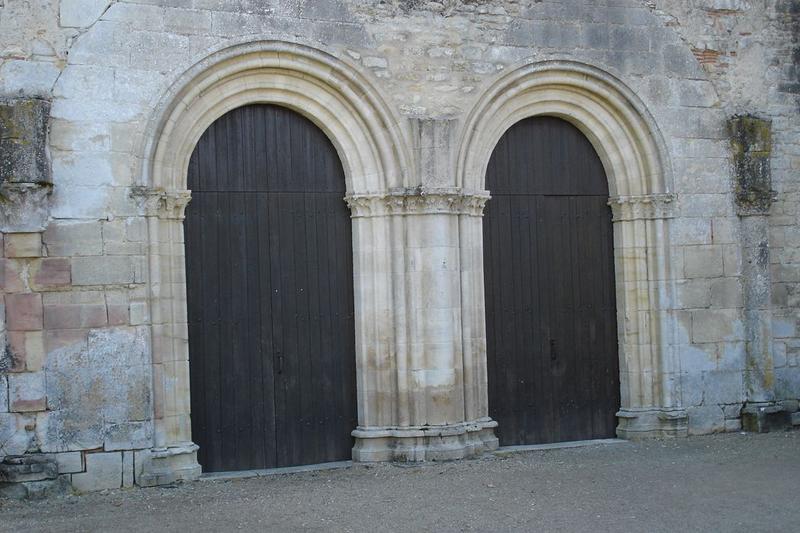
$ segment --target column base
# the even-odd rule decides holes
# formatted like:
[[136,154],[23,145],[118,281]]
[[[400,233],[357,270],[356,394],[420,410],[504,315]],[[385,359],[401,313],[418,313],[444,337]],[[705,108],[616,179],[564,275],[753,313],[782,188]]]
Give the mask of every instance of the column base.
[[195,444],[190,442],[171,445],[164,448],[157,448],[136,453],[136,463],[142,465],[136,476],[136,484],[146,487],[169,484],[182,481],[189,481],[199,479],[201,472],[201,467],[197,460],[197,451],[199,447]]
[[464,423],[432,426],[390,427],[359,427],[351,433],[357,439],[352,452],[353,461],[362,462],[395,461],[402,462],[437,461],[452,460],[475,456],[498,448],[498,441],[493,432],[498,423],[489,418],[483,418],[478,420]]
[[622,409],[615,414],[618,418],[617,437],[629,440],[637,440],[668,437],[688,437],[688,415],[686,410],[677,408],[643,408],[641,409]]

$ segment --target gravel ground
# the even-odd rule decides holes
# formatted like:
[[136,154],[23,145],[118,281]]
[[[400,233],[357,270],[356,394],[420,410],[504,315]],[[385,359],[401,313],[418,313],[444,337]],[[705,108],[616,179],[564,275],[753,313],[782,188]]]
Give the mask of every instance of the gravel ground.
[[66,497],[40,502],[16,502],[0,500],[0,531],[35,531],[249,531],[622,531],[673,532],[682,531],[800,531],[800,431],[759,435],[733,434],[661,441],[599,445],[577,448],[517,453],[458,462],[425,464],[421,466],[377,465],[238,480],[194,482],[173,488],[136,489]]

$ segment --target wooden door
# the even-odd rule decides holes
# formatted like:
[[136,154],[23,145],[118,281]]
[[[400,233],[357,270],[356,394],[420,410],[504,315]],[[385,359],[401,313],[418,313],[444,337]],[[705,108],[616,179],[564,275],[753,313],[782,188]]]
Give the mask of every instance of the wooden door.
[[193,440],[200,445],[199,460],[205,471],[227,471],[319,463],[350,458],[356,411],[352,244],[349,212],[344,202],[345,184],[342,165],[332,144],[317,126],[293,111],[275,105],[252,105],[232,110],[212,124],[199,141],[190,160],[188,182],[192,195],[185,222],[192,426]]
[[531,444],[614,437],[619,399],[619,378],[612,226],[607,180],[600,160],[587,138],[570,123],[554,117],[533,117],[512,125],[496,146],[487,168],[487,187],[492,197],[487,206],[483,225],[487,329],[487,347],[490,415],[499,423],[498,434],[501,445]]

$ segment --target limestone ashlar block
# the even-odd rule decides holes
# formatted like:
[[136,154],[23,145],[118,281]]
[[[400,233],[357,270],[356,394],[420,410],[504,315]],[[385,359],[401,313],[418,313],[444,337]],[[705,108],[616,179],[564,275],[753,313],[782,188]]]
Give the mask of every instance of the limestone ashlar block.
[[99,255],[103,253],[102,226],[99,222],[60,222],[53,222],[48,226],[43,235],[43,242],[48,252],[48,256],[90,256]]
[[11,293],[24,292],[25,286],[22,277],[22,271],[24,264],[24,260],[10,259],[6,259],[0,258],[0,288],[6,294]]
[[71,329],[101,327],[107,325],[107,312],[104,304],[96,305],[88,304],[86,305],[63,305],[47,306],[45,309],[45,318],[44,322],[47,329]]
[[99,285],[130,284],[136,281],[136,271],[138,262],[134,259],[138,256],[89,256],[85,257],[77,257],[72,260],[72,281],[74,285]]
[[58,468],[58,473],[63,474],[78,473],[84,471],[83,460],[83,453],[79,451],[72,452],[57,453],[53,455]]
[[62,258],[44,258],[33,262],[31,266],[31,271],[32,287],[37,290],[68,286],[71,284],[71,266],[69,258]]
[[6,316],[7,328],[10,331],[32,331],[41,330],[43,326],[43,314],[42,295],[37,293],[24,293],[20,294],[9,294],[5,295]]
[[686,278],[706,278],[719,277],[723,276],[723,258],[721,246],[715,245],[699,245],[697,246],[688,246],[684,248],[684,274]]
[[8,374],[9,392],[9,403],[10,411],[15,412],[34,412],[46,410],[45,376],[43,372],[38,372],[34,373]]
[[122,452],[106,452],[104,453],[90,453],[85,455],[86,472],[71,475],[73,488],[79,492],[87,492],[120,488],[123,481],[123,463]]
[[44,343],[42,331],[10,331],[8,334],[8,351],[12,364],[8,371],[11,372],[21,372],[25,371],[34,372],[41,370],[44,357]]
[[103,292],[99,291],[85,291],[83,292],[61,293],[50,293],[45,296],[44,303],[44,325],[47,330],[91,328],[105,326],[108,322],[106,304]]
[[41,233],[35,232],[27,233],[6,233],[4,241],[4,253],[7,258],[33,258],[42,256],[42,238]]

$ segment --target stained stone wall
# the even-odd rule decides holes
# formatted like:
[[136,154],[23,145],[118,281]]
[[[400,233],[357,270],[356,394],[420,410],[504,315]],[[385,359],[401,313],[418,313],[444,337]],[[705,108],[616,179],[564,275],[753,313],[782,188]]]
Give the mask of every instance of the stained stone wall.
[[[202,96],[180,101],[195,74],[233,62],[224,51],[251,43],[268,62],[267,42],[299,44],[327,59],[297,59],[356,106],[365,101],[382,122],[371,131],[379,161],[397,160],[379,171],[363,166],[363,189],[348,187],[364,254],[393,248],[400,226],[357,210],[369,205],[391,210],[390,191],[403,206],[428,205],[407,214],[409,228],[439,227],[460,267],[447,274],[462,288],[449,295],[462,334],[452,336],[452,369],[460,390],[451,397],[468,407],[429,415],[454,435],[481,434],[480,439],[453,444],[461,455],[491,444],[480,363],[482,318],[479,215],[484,193],[459,182],[460,147],[478,105],[504,75],[541,64],[576,64],[607,77],[648,125],[657,150],[664,187],[645,199],[620,191],[614,205],[618,229],[628,220],[657,219],[648,229],[664,246],[649,247],[645,259],[618,249],[618,268],[659,261],[658,273],[641,279],[646,289],[618,283],[618,291],[642,290],[649,304],[621,312],[620,327],[624,340],[635,333],[658,348],[636,378],[648,391],[628,400],[623,436],[678,435],[740,430],[742,407],[765,405],[795,412],[800,394],[800,223],[800,119],[800,2],[793,0],[384,0],[5,0],[0,5],[0,223],[2,299],[0,317],[0,459],[6,458],[0,486],[11,493],[45,494],[69,484],[80,490],[163,483],[198,475],[188,413],[188,364],[185,345],[180,217],[189,196],[150,171],[161,167],[153,149],[171,127],[166,115]],[[742,114],[768,121],[772,138],[769,162],[773,196],[765,213],[737,211],[729,119]],[[382,447],[406,441],[412,458],[431,458],[432,440],[446,438],[425,428],[397,390],[384,406],[365,389],[360,399],[362,442],[387,441],[360,453],[363,458],[391,458]],[[422,313],[435,306],[408,292],[412,307]],[[640,201],[659,203],[658,213],[642,216]],[[397,307],[375,310],[361,307],[362,316],[398,312]],[[408,393],[411,403],[429,393],[423,388]],[[362,122],[353,120],[340,127],[356,133]],[[357,168],[352,154],[340,153],[348,168]],[[386,357],[396,357],[398,346],[390,345]],[[429,200],[419,201],[420,191],[432,191]],[[475,299],[462,306],[461,293]]]

